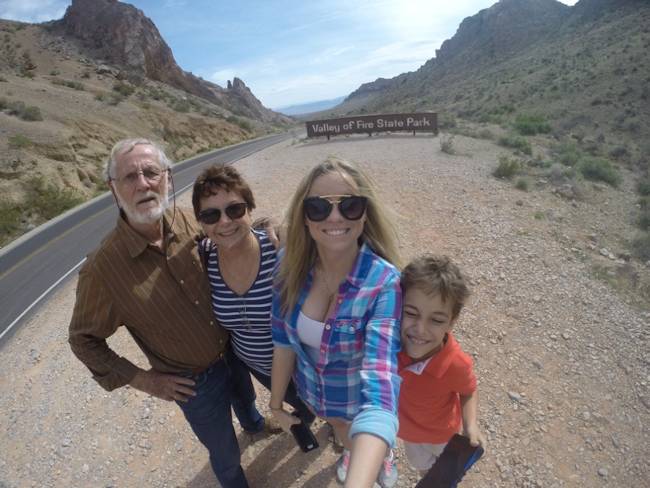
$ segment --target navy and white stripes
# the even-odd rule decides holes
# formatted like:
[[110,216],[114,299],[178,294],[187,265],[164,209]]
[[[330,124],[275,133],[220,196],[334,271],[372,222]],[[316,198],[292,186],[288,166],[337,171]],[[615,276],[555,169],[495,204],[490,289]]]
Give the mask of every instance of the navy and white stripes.
[[233,352],[250,367],[266,375],[270,375],[273,352],[273,346],[270,323],[272,296],[273,270],[275,265],[277,252],[265,231],[252,230],[260,245],[261,254],[258,274],[250,289],[242,295],[238,295],[227,286],[220,273],[217,251],[209,239],[204,239],[201,243],[208,256],[207,267],[210,285],[213,311],[221,326],[230,332]]

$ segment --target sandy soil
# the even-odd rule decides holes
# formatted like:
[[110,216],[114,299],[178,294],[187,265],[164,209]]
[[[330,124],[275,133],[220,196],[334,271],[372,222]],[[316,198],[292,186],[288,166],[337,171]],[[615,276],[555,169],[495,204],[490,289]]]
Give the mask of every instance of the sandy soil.
[[[464,349],[473,355],[480,380],[481,425],[488,437],[488,452],[467,477],[464,486],[543,487],[641,486],[650,483],[646,451],[649,431],[648,304],[635,302],[594,276],[595,268],[614,278],[623,268],[643,282],[648,273],[648,264],[628,262],[618,257],[633,231],[630,209],[635,205],[630,181],[619,190],[587,184],[584,201],[573,202],[558,198],[544,180],[536,181],[531,192],[522,192],[490,175],[502,150],[487,141],[456,137],[457,155],[442,154],[437,137],[392,135],[313,141],[287,141],[236,163],[253,187],[259,205],[255,215],[280,216],[299,178],[314,164],[332,154],[361,163],[375,179],[388,206],[394,210],[405,260],[425,250],[450,254],[472,276],[473,299],[461,317],[456,334]],[[216,485],[204,448],[195,440],[176,405],[150,398],[128,387],[108,394],[92,381],[87,370],[72,355],[65,340],[77,281],[67,282],[2,348],[3,367],[0,376],[0,487],[204,487]],[[316,432],[323,447],[305,456],[287,434],[251,439],[240,433],[243,463],[252,487],[336,487],[333,465],[338,455],[327,439],[327,428],[318,423]],[[145,365],[144,357],[123,330],[109,341],[118,352]],[[397,451],[401,487],[413,487],[417,477],[407,466],[400,447]],[[259,389],[259,406],[265,411],[269,394]],[[189,206],[188,194],[179,200]],[[600,254],[606,247],[611,257]]]

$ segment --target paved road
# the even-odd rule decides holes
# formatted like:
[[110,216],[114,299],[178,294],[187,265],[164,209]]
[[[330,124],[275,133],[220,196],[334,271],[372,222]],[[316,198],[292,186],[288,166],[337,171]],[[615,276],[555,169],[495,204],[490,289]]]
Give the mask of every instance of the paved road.
[[[87,254],[94,250],[109,231],[114,227],[117,211],[111,195],[107,194],[88,203],[41,227],[15,244],[0,251],[0,344],[6,340],[11,332],[62,282],[77,273]],[[173,179],[177,195],[190,187],[199,171],[210,164],[219,163],[232,163],[264,148],[288,139],[292,134],[283,133],[225,148],[187,160],[173,166]]]

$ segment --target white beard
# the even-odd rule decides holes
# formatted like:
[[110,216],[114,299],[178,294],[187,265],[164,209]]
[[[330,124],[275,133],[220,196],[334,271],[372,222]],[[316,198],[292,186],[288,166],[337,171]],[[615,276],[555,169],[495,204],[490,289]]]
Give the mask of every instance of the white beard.
[[129,221],[137,224],[141,224],[145,225],[154,223],[161,219],[165,211],[169,206],[169,197],[167,188],[166,184],[161,194],[150,191],[140,197],[153,197],[156,199],[157,205],[153,207],[150,207],[142,211],[132,207],[124,201],[117,191],[115,191],[116,198],[119,206],[125,213]]

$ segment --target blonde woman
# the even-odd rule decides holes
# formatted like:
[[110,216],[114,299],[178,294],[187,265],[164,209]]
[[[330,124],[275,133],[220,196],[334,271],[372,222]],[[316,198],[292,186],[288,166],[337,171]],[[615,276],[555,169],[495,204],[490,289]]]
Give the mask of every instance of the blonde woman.
[[286,248],[280,264],[274,289],[272,324],[274,347],[270,409],[286,432],[298,420],[282,408],[282,399],[293,375],[300,397],[316,414],[331,424],[346,448],[337,464],[337,479],[349,488],[372,487],[376,479],[384,487],[393,486],[398,478],[392,462],[392,451],[397,429],[397,407],[400,380],[397,371],[397,353],[399,349],[401,298],[395,232],[387,221],[370,179],[355,166],[345,161],[331,158],[317,166],[303,179],[291,201],[287,217]]

